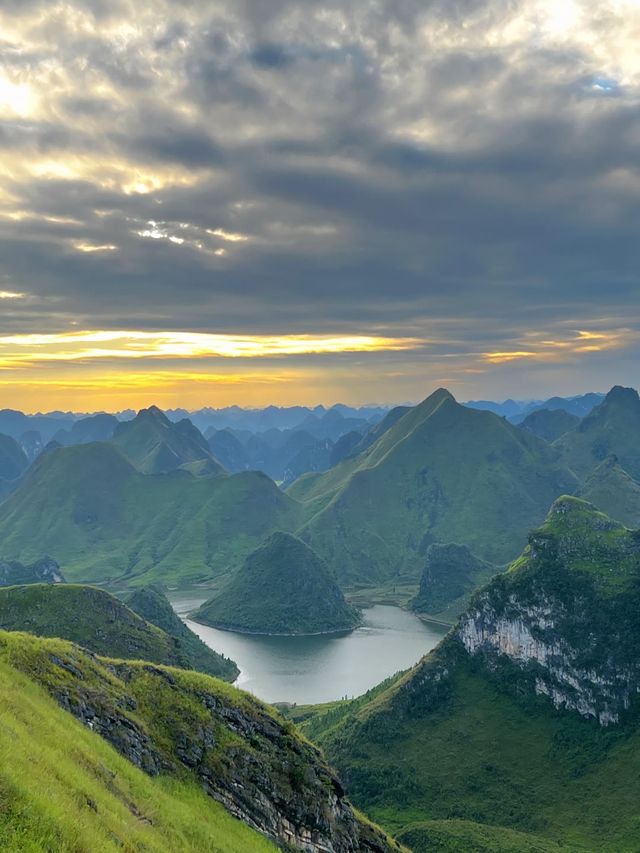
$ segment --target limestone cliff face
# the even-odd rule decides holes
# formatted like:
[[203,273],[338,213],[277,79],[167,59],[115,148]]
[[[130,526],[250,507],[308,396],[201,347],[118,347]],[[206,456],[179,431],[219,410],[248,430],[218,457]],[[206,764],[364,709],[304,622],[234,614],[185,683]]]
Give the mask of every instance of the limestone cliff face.
[[455,636],[470,656],[481,659],[489,669],[496,670],[506,663],[512,665],[512,675],[538,694],[547,695],[554,705],[596,719],[602,726],[619,723],[640,690],[640,660],[637,636],[640,628],[638,581],[640,574],[640,543],[635,533],[611,521],[584,502],[567,499],[556,502],[544,527],[530,537],[529,548],[508,574],[499,577],[477,595],[456,628]]

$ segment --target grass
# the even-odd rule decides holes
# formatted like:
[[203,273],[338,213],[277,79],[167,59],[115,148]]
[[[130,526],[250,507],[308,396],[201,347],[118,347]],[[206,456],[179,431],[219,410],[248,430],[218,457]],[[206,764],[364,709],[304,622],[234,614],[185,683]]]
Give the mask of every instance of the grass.
[[[161,775],[160,786],[193,791],[200,781],[261,826],[272,828],[274,824],[263,817],[270,813],[300,827],[318,827],[323,815],[331,832],[339,833],[350,819],[343,816],[348,806],[344,800],[340,809],[332,811],[341,792],[333,772],[319,752],[296,731],[292,723],[279,717],[272,709],[230,685],[200,673],[150,665],[144,662],[101,659],[59,639],[43,639],[24,634],[0,632],[0,664],[16,674],[15,684],[22,685],[26,676],[76,715],[89,721],[91,726],[137,764]],[[164,850],[236,850],[233,846],[201,844],[192,847],[166,844]],[[38,787],[21,768],[9,781],[37,786],[33,796],[37,803]],[[358,821],[360,836],[383,835],[366,821]],[[136,803],[135,815],[150,815],[153,822],[155,814],[127,796],[124,801]],[[31,796],[28,788],[19,802],[23,812]],[[97,845],[70,849],[89,851],[112,848]],[[75,737],[76,723],[67,715],[71,736]],[[246,850],[263,850],[245,838]],[[96,804],[93,789],[87,787],[88,798]],[[166,822],[170,824],[173,816],[167,806]],[[193,813],[185,821],[197,823]],[[70,772],[61,761],[62,773]],[[53,845],[52,852],[65,847]]]
[[636,732],[606,731],[576,716],[549,712],[548,706],[520,704],[470,669],[461,666],[455,676],[451,695],[443,706],[420,717],[396,718],[383,696],[376,708],[360,708],[352,719],[336,722],[323,734],[316,730],[315,737],[341,771],[354,801],[391,832],[423,820],[465,820],[506,827],[591,851],[634,851],[640,827],[637,803],[640,796],[640,735]]
[[[429,657],[362,701],[316,710],[294,709],[303,730],[323,747],[341,772],[356,804],[391,831],[428,820],[418,833],[422,843],[434,838],[435,850],[549,849],[533,838],[529,847],[518,848],[516,841],[475,832],[467,839],[464,826],[434,828],[430,822],[468,822],[525,833],[570,849],[622,853],[640,850],[640,821],[640,708],[632,696],[630,709],[621,712],[621,724],[605,727],[574,712],[557,711],[547,697],[535,694],[534,681],[541,672],[532,665],[520,667],[489,651],[470,658],[452,633]],[[474,597],[470,613],[481,612],[483,620],[524,619],[527,607],[543,607],[544,625],[533,620],[532,635],[567,651],[569,671],[584,672],[586,687],[600,679],[613,685],[607,700],[617,707],[616,678],[622,695],[625,673],[629,673],[631,694],[635,693],[634,670],[640,655],[637,627],[640,587],[640,537],[573,496],[556,500],[544,525],[533,533],[524,555]]]
[[3,556],[30,562],[47,553],[59,561],[68,580],[98,583],[121,587],[139,587],[155,580],[178,586],[209,580],[235,566],[268,535],[278,529],[293,530],[300,524],[299,507],[266,476],[253,471],[232,476],[216,475],[196,477],[185,471],[150,476],[137,472],[117,448],[107,443],[95,443],[60,449],[44,454],[30,471],[21,487],[0,508],[0,540],[3,544]]
[[427,547],[434,542],[456,542],[468,546],[477,556],[496,564],[506,563],[524,546],[529,529],[542,521],[548,508],[558,494],[575,489],[575,477],[558,461],[558,453],[531,433],[518,429],[492,413],[472,410],[459,405],[446,391],[439,391],[403,416],[364,453],[323,474],[305,476],[291,486],[287,493],[304,504],[308,520],[299,533],[333,567],[342,586],[365,583],[376,587],[390,582],[407,583],[419,578]]
[[223,807],[205,795],[195,782],[165,777],[152,779],[124,759],[102,739],[61,710],[43,690],[14,668],[0,661],[0,843],[3,853],[103,853],[143,851],[147,853],[191,853],[199,849],[214,853],[266,853],[277,850],[274,845],[228,814]]

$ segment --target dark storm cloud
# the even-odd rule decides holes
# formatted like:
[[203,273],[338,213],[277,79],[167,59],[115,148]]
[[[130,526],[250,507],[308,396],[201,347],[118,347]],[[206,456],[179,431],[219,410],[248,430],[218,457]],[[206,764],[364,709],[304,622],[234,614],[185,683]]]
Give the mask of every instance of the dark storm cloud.
[[31,87],[27,106],[17,103],[21,90],[11,88],[0,126],[0,144],[6,161],[0,242],[6,290],[30,294],[22,306],[2,312],[1,331],[65,327],[71,321],[95,326],[293,333],[347,329],[358,334],[376,325],[426,338],[454,327],[457,353],[499,349],[531,332],[558,327],[587,328],[608,319],[611,329],[634,322],[638,306],[636,271],[640,265],[638,140],[640,136],[639,80],[632,47],[640,25],[631,5],[622,17],[604,4],[597,14],[579,3],[580,17],[566,27],[555,4],[532,0],[391,3],[379,0],[334,3],[279,0],[234,3],[78,2],[52,10],[47,3],[5,3],[0,14],[7,36],[1,53],[12,85]]

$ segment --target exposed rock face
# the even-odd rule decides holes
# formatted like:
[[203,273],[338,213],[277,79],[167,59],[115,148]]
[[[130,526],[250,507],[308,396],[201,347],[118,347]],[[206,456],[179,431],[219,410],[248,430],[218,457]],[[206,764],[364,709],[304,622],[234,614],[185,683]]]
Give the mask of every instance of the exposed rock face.
[[[210,678],[142,663],[107,663],[68,643],[61,651],[58,641],[41,641],[45,646],[38,659],[19,662],[55,697],[59,704],[111,743],[122,755],[150,774],[192,772],[210,796],[223,804],[231,813],[278,843],[283,849],[317,853],[389,853],[394,847],[383,834],[355,814],[337,777],[316,748],[300,738],[290,724],[277,717],[257,701]],[[46,642],[50,642],[53,649],[46,653]]]
[[20,584],[41,583],[64,583],[65,579],[57,562],[48,556],[43,558],[28,566],[16,561],[6,561],[0,560],[0,586],[7,586]]
[[602,726],[620,722],[640,688],[640,661],[638,637],[640,626],[638,583],[640,576],[640,540],[636,534],[597,512],[593,506],[571,498],[556,502],[544,527],[532,534],[527,552],[508,574],[499,577],[477,595],[456,629],[456,636],[471,656],[480,657],[489,668],[497,671],[506,661],[513,665],[532,689],[549,697],[557,708],[564,708],[598,720]]

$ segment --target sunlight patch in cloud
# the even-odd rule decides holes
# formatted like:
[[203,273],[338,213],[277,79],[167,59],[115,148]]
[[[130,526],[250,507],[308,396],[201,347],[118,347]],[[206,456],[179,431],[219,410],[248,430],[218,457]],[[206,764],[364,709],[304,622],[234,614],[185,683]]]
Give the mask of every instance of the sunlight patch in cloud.
[[564,339],[546,339],[536,332],[529,333],[526,337],[529,344],[537,338],[536,347],[534,348],[484,352],[482,356],[484,361],[495,365],[513,361],[526,360],[545,362],[561,362],[572,356],[623,348],[637,339],[637,332],[630,329],[616,329],[618,330],[601,331],[576,330],[571,337]]
[[283,356],[411,350],[421,345],[423,341],[413,338],[393,338],[373,336],[287,335],[244,336],[238,335],[183,332],[104,331],[99,330],[51,334],[31,334],[0,336],[0,369],[18,368],[45,362],[84,362],[96,359],[138,359],[263,358]]

